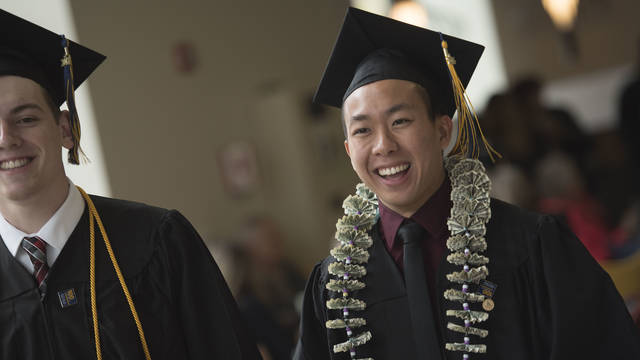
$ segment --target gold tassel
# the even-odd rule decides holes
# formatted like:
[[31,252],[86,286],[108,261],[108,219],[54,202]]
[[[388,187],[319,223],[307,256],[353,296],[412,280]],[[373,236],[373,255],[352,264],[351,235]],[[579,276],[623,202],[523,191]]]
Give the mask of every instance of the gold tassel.
[[441,43],[448,69],[450,74],[456,107],[458,114],[458,134],[456,142],[451,154],[458,155],[469,156],[475,159],[479,158],[479,152],[478,137],[482,141],[487,152],[493,162],[502,157],[488,142],[483,133],[476,113],[467,95],[464,87],[458,76],[454,66],[455,62],[454,57],[449,54],[447,42],[443,39]]
[[72,164],[79,164],[81,160],[83,164],[90,162],[88,158],[80,147],[80,140],[81,134],[79,118],[76,110],[74,90],[74,79],[72,59],[69,50],[69,44],[67,39],[63,35],[62,42],[65,54],[61,60],[61,65],[64,70],[64,76],[66,97],[69,114],[69,122],[73,145],[68,154],[68,162]]

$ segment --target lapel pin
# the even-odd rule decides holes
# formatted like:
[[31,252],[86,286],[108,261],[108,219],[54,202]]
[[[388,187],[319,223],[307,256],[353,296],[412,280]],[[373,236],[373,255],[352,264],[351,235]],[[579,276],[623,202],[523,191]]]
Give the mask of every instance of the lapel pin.
[[58,296],[60,301],[60,304],[63,309],[77,304],[77,298],[75,292],[73,288],[61,291],[58,292]]
[[494,310],[495,304],[492,298],[495,294],[497,288],[497,284],[491,282],[486,280],[481,280],[480,285],[481,293],[485,296],[485,300],[483,301],[482,306],[485,311],[489,311]]

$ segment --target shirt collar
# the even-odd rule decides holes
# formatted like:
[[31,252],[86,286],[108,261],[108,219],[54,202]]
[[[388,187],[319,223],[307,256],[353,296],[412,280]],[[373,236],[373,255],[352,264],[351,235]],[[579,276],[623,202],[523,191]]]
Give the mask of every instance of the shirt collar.
[[25,233],[12,225],[2,216],[0,216],[0,235],[4,241],[7,248],[14,257],[16,255],[22,241],[25,236],[37,236],[41,238],[50,246],[56,249],[57,252],[61,251],[83,214],[85,205],[84,201],[80,193],[73,183],[69,179],[69,191],[66,199],[54,214],[42,227],[38,232],[30,234]]
[[[446,221],[452,205],[450,200],[451,184],[449,179],[446,175],[445,178],[438,190],[411,216],[411,219],[418,223],[427,230],[430,236],[434,238],[439,238],[443,231],[447,229]],[[393,248],[394,243],[398,229],[405,219],[403,216],[386,207],[382,202],[379,202],[380,221],[384,239],[389,249]]]

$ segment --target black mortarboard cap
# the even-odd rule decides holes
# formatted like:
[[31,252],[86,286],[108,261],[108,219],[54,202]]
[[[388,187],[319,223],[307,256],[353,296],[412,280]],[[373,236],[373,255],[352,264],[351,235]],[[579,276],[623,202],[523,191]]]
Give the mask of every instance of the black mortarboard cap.
[[[59,106],[66,101],[67,96],[64,79],[64,70],[60,63],[65,54],[61,36],[40,26],[0,9],[0,27],[2,34],[0,38],[0,75],[15,75],[30,79],[47,89],[54,103]],[[69,41],[69,51],[73,61],[73,84],[76,89],[100,64],[106,57],[77,43]]]
[[7,75],[14,75],[30,79],[39,84],[46,89],[52,100],[58,107],[66,101],[69,109],[69,117],[73,146],[69,151],[69,162],[73,164],[79,164],[80,157],[84,155],[80,147],[80,125],[75,105],[74,90],[104,61],[105,56],[65,38],[40,26],[0,9],[0,76]]
[[[441,45],[443,39],[440,33],[353,8],[349,8],[322,79],[314,98],[314,102],[341,108],[344,100],[351,92],[364,85],[384,79],[396,79],[412,81],[425,87],[441,112],[453,116],[456,107],[450,74]],[[457,73],[463,86],[467,85],[484,49],[481,45],[446,35],[442,35],[448,44],[449,53],[455,56]]]

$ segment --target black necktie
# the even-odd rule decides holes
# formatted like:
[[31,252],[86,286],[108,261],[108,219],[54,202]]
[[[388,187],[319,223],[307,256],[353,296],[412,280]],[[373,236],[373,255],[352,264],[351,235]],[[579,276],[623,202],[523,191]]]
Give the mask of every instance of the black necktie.
[[417,359],[441,359],[441,353],[431,306],[430,298],[425,275],[421,242],[427,235],[426,231],[418,224],[414,222],[406,222],[398,230],[398,238],[403,241],[404,247],[404,274],[414,339],[416,347],[416,351]]

